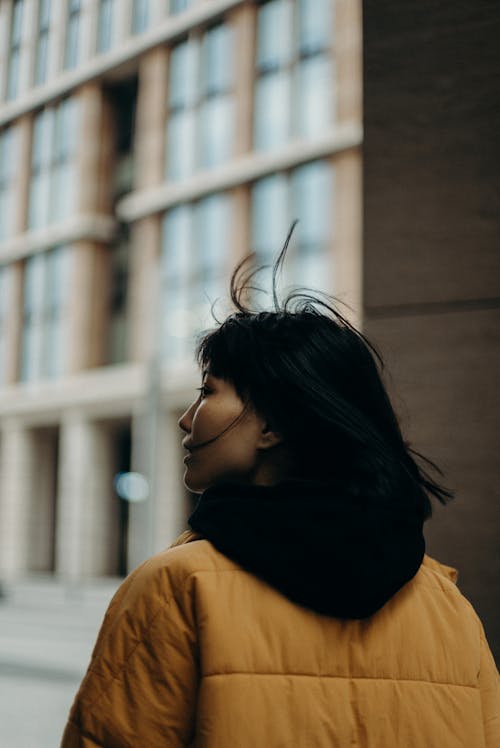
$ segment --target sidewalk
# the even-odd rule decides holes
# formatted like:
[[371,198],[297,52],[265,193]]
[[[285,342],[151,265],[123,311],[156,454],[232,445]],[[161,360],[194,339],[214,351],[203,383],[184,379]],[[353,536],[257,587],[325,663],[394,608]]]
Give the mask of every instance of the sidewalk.
[[5,748],[57,748],[70,706],[87,665],[98,630],[108,604],[121,579],[96,580],[71,587],[49,577],[40,576],[28,578],[2,587],[5,597],[0,598],[0,747]]

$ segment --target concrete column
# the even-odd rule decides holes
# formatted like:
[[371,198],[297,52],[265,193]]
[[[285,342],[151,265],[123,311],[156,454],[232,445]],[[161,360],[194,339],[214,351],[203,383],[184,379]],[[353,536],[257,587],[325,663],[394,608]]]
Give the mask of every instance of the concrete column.
[[115,4],[115,15],[113,19],[113,25],[115,26],[114,37],[114,41],[117,46],[121,44],[130,36],[132,12],[132,0],[120,0],[120,2]]
[[111,443],[99,425],[88,420],[83,413],[72,411],[64,415],[61,425],[59,461],[56,542],[56,572],[73,582],[85,577],[114,573],[113,552],[116,548],[116,529],[113,525],[112,480],[112,464]]
[[228,22],[233,31],[234,82],[233,82],[235,114],[234,119],[234,154],[238,155],[250,151],[252,147],[253,129],[253,96],[254,74],[254,54],[256,35],[256,29],[257,9],[256,5],[246,4],[228,14]]
[[331,246],[333,254],[333,277],[329,287],[334,289],[335,295],[352,308],[352,313],[345,306],[338,310],[358,327],[362,322],[363,299],[362,276],[362,253],[363,249],[362,230],[362,164],[359,149],[351,149],[336,155],[331,161],[333,176],[334,222]]
[[33,473],[34,446],[31,433],[23,424],[13,419],[3,420],[0,442],[0,574],[3,579],[13,577],[28,568],[28,529],[29,513],[32,495],[36,485]]
[[149,26],[151,27],[155,26],[163,21],[167,18],[168,14],[168,7],[164,0],[150,0],[150,22]]
[[67,372],[70,374],[103,364],[106,356],[106,344],[105,329],[109,313],[108,298],[110,267],[110,260],[107,248],[100,244],[83,240],[72,244],[72,258],[70,278],[70,296],[72,300],[68,313],[68,334],[66,351],[67,361]]
[[15,127],[17,143],[16,164],[16,172],[14,184],[12,186],[14,193],[13,205],[14,207],[14,219],[13,234],[21,233],[26,230],[27,224],[31,170],[31,160],[32,126],[33,119],[31,114],[21,116],[16,122]]
[[100,83],[92,81],[83,85],[79,91],[78,98],[80,110],[80,126],[78,151],[76,156],[77,162],[76,168],[79,187],[78,202],[78,212],[85,213],[97,211],[110,213],[112,209],[109,186],[114,156],[113,149],[113,134],[111,113],[105,101]]
[[[184,492],[182,488],[182,463],[181,432],[177,425],[177,414],[162,409],[157,422],[155,449],[155,472],[153,484],[153,502],[148,505],[151,500],[130,504],[129,515],[128,554],[128,571],[132,570],[149,556],[169,546],[173,541],[186,527],[187,513]],[[144,464],[148,456],[144,452],[143,446],[147,438],[147,417],[144,410],[137,409],[132,420],[132,461],[135,469],[145,473],[147,466]],[[154,530],[150,539],[150,529],[152,525]]]
[[[358,327],[362,322],[362,161],[361,151],[358,147],[338,154],[330,160],[334,174],[333,194],[334,206],[334,222],[331,248],[333,255],[333,276],[331,286],[340,300],[346,302],[353,311],[343,306],[339,311]],[[338,0],[335,4],[334,31],[334,53],[332,63],[335,67],[335,121],[340,124],[347,123],[362,124],[362,43],[361,0]]]
[[168,50],[164,47],[159,47],[148,52],[140,58],[139,67],[139,79],[136,122],[135,153],[136,173],[136,189],[142,189],[163,183],[164,177],[165,147],[165,131],[168,77]]
[[129,298],[130,339],[129,361],[144,362],[148,361],[158,341],[155,341],[157,316],[160,312],[160,298],[155,299],[153,304],[153,289],[159,288],[160,257],[161,249],[161,216],[157,214],[139,220],[132,225],[132,237],[130,253]]
[[361,0],[335,0],[334,63],[336,70],[336,118],[338,122],[350,122],[361,123],[362,119],[362,15]]

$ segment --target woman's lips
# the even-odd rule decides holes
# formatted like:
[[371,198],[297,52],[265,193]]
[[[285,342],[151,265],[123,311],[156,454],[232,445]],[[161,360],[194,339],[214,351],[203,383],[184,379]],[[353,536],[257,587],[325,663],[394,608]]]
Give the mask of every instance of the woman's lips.
[[188,462],[193,456],[192,453],[187,453],[189,454],[186,454],[183,460],[184,463]]

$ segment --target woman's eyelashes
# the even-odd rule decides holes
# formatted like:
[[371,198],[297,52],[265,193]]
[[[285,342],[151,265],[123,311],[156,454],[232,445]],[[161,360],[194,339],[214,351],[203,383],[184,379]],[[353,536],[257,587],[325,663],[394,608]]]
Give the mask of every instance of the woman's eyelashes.
[[202,398],[209,394],[210,391],[209,391],[207,387],[203,385],[203,386],[196,388],[200,393],[200,397]]

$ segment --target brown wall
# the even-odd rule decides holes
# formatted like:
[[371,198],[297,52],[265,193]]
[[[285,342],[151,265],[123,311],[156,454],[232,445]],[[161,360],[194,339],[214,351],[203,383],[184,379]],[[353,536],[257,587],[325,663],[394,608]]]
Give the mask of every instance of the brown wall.
[[499,472],[500,338],[500,102],[498,83],[500,76],[500,4],[496,2],[425,0],[364,0],[364,327],[385,355],[391,377],[389,386],[405,432],[413,444],[443,468],[447,483],[456,490],[456,499],[443,510],[438,506],[426,529],[429,554],[460,569],[459,586],[481,616],[495,656],[500,662],[500,507]]

